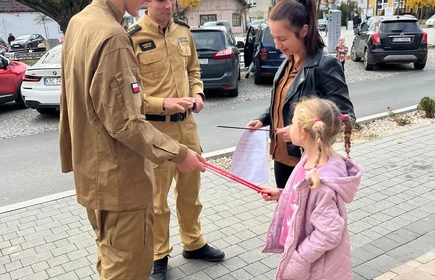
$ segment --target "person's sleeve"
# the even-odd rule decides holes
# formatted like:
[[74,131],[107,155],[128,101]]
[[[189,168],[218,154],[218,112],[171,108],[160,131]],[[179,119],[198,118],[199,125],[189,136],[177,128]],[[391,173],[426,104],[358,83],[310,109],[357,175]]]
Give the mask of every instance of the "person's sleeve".
[[310,268],[312,264],[327,252],[337,247],[341,242],[345,225],[344,219],[340,216],[337,204],[335,191],[327,189],[325,194],[319,195],[309,221],[314,227],[314,231],[301,242],[294,252],[283,274],[287,276],[292,275],[291,279],[309,279],[310,273]]
[[331,100],[335,102],[338,107],[343,114],[348,114],[355,119],[354,107],[350,99],[348,87],[346,83],[344,74],[343,69],[341,64],[338,60],[334,59],[327,59],[324,66],[322,67],[320,79],[320,91],[323,97]]
[[156,129],[149,123],[145,119],[143,112],[143,97],[140,91],[141,86],[137,62],[132,48],[129,41],[125,38],[116,44],[109,41],[104,47],[96,70],[93,79],[90,90],[90,94],[95,112],[100,119],[104,127],[113,138],[119,141],[132,150],[155,163],[161,163],[167,160],[171,160],[176,163],[180,163],[187,156],[187,147],[178,143]]
[[[65,88],[65,84],[63,81],[61,84],[60,113],[59,132],[60,162],[61,160],[61,169],[63,173],[67,173],[73,171],[72,152],[72,144],[70,127],[69,123],[67,102]],[[62,69],[62,77],[66,77],[65,76]],[[64,69],[64,67],[61,68]]]
[[258,119],[259,120],[263,123],[263,126],[267,126],[271,125],[270,119],[271,121],[270,112],[271,108],[269,106],[264,112]]
[[188,63],[187,68],[189,80],[190,92],[190,96],[194,97],[193,96],[198,93],[203,93],[203,83],[200,78],[200,68],[196,49],[193,38],[190,32],[190,30],[188,33],[191,52]]

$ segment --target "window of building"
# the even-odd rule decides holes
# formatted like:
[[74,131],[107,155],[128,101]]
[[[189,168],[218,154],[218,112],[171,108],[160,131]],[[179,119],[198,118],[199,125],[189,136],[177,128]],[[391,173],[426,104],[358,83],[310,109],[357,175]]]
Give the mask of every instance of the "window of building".
[[256,0],[249,0],[247,1],[249,5],[250,3],[251,7],[257,6],[256,5]]
[[237,26],[241,26],[241,15],[237,13],[233,13],[232,16],[232,26],[236,27]]
[[204,23],[211,21],[216,21],[217,19],[217,15],[215,14],[210,14],[208,15],[200,15],[200,24],[201,26],[205,24]]

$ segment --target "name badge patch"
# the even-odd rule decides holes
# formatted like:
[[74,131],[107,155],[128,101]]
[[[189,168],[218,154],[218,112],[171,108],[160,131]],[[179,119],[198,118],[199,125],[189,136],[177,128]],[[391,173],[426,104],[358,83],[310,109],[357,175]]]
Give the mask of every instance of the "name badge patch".
[[137,82],[133,83],[132,82],[131,86],[133,93],[139,93],[140,91],[140,90],[139,86]]
[[139,43],[139,46],[142,51],[143,52],[151,50],[156,48],[156,46],[153,40],[148,41]]

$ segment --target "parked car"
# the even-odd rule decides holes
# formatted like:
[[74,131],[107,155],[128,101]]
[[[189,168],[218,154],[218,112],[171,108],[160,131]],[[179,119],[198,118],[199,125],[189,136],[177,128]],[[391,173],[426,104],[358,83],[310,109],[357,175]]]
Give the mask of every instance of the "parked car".
[[238,47],[236,41],[231,31],[224,27],[220,26],[212,26],[208,27],[192,27],[191,30],[198,56],[201,72],[201,79],[204,84],[204,89],[208,90],[213,89],[227,90],[230,96],[234,97],[238,96],[238,80],[240,80],[240,52]]
[[249,27],[247,34],[246,42],[244,48],[244,61],[245,67],[249,67],[252,61],[254,62],[255,73],[254,80],[255,84],[262,84],[267,77],[273,77],[276,73],[279,67],[285,58],[285,55],[279,50],[275,48],[275,44],[268,24],[264,22],[256,28],[252,26]]
[[376,64],[393,64],[413,63],[415,69],[420,70],[425,67],[427,59],[427,33],[421,29],[416,18],[408,14],[403,16],[379,16],[371,17],[367,22],[363,23],[353,41],[351,49],[351,57],[353,61],[359,61],[363,58],[365,70],[372,70]]
[[29,34],[27,35],[22,35],[18,37],[12,42],[11,43],[11,48],[13,51],[22,49],[26,49],[28,50],[32,49],[37,48],[40,43],[44,43],[45,41],[44,37],[38,34]]
[[223,26],[230,30],[231,30],[231,25],[228,21],[224,20],[218,20],[216,21],[212,21],[204,23],[203,27],[204,26]]
[[12,61],[1,55],[0,56],[0,105],[11,101],[15,101],[19,108],[26,108],[26,104],[22,95],[20,86],[25,72],[28,67],[26,64],[16,61]]
[[427,20],[425,24],[426,24],[427,27],[433,27],[435,22],[435,14],[433,15]]
[[318,19],[318,30],[321,31],[326,31],[327,27],[327,20],[325,19]]
[[26,104],[37,111],[42,114],[47,114],[56,112],[60,104],[60,93],[61,89],[60,85],[61,81],[61,59],[62,45],[58,45],[48,51],[31,67],[26,71],[22,85],[22,93],[26,100]]

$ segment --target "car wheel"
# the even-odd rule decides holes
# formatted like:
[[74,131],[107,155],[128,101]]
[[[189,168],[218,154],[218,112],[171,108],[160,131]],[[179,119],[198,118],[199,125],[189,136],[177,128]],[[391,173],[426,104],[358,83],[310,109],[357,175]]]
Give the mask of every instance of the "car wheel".
[[30,107],[26,104],[24,97],[22,95],[21,90],[21,86],[22,82],[21,82],[18,87],[17,90],[17,98],[15,99],[15,103],[16,103],[19,109],[25,109]]
[[258,85],[263,84],[263,82],[264,82],[262,77],[257,74],[257,70],[254,74],[255,74],[254,81],[255,84]]
[[415,70],[423,70],[426,64],[427,63],[414,63],[414,66]]
[[233,89],[228,91],[229,92],[229,96],[232,97],[237,97],[239,93],[238,84],[237,82],[236,84],[236,88]]
[[374,64],[370,64],[368,61],[368,51],[369,50],[365,49],[364,56],[364,66],[365,70],[373,70],[374,66]]
[[55,113],[57,109],[55,108],[37,108],[39,109],[35,109],[41,114],[51,114]]
[[31,50],[32,49],[32,45],[30,44],[28,44],[27,47],[28,50]]
[[354,44],[352,44],[351,51],[351,57],[352,61],[359,62],[357,61],[361,61],[361,58],[357,56],[356,52],[356,48]]

